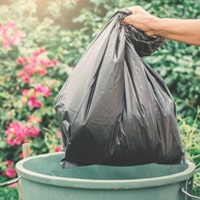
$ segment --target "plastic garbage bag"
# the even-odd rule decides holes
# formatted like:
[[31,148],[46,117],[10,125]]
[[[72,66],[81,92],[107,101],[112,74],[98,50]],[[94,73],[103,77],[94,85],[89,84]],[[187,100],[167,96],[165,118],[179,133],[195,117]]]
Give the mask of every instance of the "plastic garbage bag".
[[148,37],[133,27],[121,24],[121,20],[127,15],[130,14],[128,10],[122,10],[115,13],[104,28],[92,42],[78,63],[73,72],[61,89],[55,100],[55,107],[62,135],[65,151],[64,161],[82,164],[126,165],[134,165],[154,162],[159,163],[180,163],[184,161],[184,154],[180,138],[176,117],[174,101],[168,89],[163,81],[157,73],[148,65],[143,61],[142,56],[152,54],[162,42],[162,38],[154,37]]

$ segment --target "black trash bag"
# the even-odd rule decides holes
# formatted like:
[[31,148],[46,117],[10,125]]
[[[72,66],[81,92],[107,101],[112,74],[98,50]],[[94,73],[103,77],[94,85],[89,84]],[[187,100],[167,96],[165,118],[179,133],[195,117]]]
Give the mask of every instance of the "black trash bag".
[[162,38],[155,37],[151,38],[130,26],[123,25],[121,21],[130,11],[117,11],[105,27],[93,41],[56,97],[55,107],[62,135],[65,151],[64,161],[73,162],[80,164],[128,165],[134,165],[154,162],[171,164],[184,162],[184,154],[180,138],[176,117],[174,101],[168,89],[163,81],[155,71],[142,60],[141,56],[148,55],[152,53],[162,42]]

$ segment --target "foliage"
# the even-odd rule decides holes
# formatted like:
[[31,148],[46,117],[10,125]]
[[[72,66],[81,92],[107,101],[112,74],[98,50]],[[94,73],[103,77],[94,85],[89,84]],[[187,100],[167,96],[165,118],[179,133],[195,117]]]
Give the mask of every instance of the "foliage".
[[196,163],[196,168],[194,176],[194,190],[199,196],[200,194],[200,190],[199,192],[198,188],[200,184],[200,130],[197,126],[197,122],[200,118],[200,107],[199,109],[198,107],[197,114],[194,121],[193,121],[191,125],[191,117],[183,118],[179,118],[179,126],[181,133],[181,138],[183,142],[185,152],[186,156],[186,159],[192,161],[190,162]]
[[[68,67],[64,61],[62,44],[62,40],[65,40],[66,32],[61,30],[58,25],[54,25],[52,19],[46,19],[39,21],[34,14],[34,10],[29,11],[28,4],[26,8],[22,3],[21,7],[18,3],[9,5],[9,7],[5,6],[0,7],[2,15],[0,29],[0,67],[0,101],[1,105],[0,112],[1,118],[0,123],[2,128],[0,131],[0,171],[2,175],[0,178],[1,183],[16,176],[14,165],[17,161],[23,157],[22,153],[21,144],[28,141],[31,145],[31,155],[35,155],[45,153],[51,151],[61,151],[61,140],[57,136],[53,149],[46,144],[44,139],[45,137],[46,129],[50,129],[54,133],[59,135],[59,130],[55,116],[54,105],[54,99],[65,78],[66,80],[68,74],[67,69]],[[16,199],[17,193],[14,189],[7,188],[5,189],[0,189],[0,197],[7,199]],[[12,160],[13,164],[9,164]],[[20,8],[21,13],[18,13]]]
[[[0,131],[0,174],[0,182],[3,182],[11,178],[15,177],[14,165],[22,156],[21,143],[29,141],[31,144],[31,155],[62,150],[59,129],[55,117],[54,104],[53,106],[54,99],[67,77],[71,70],[76,64],[92,40],[117,9],[125,7],[130,7],[134,5],[140,5],[150,12],[160,17],[193,18],[200,18],[200,0],[158,0],[154,1],[140,0],[97,0],[88,0],[84,3],[80,0],[62,0],[55,1],[51,0],[37,1],[37,5],[33,0],[20,0],[16,1],[10,1],[10,5],[4,5],[0,6],[0,79],[0,101],[1,105],[0,112],[0,124],[2,128]],[[159,48],[154,54],[148,57],[144,58],[151,66],[155,68],[164,79],[172,93],[176,101],[181,135],[187,158],[197,164],[195,179],[195,183],[200,184],[199,145],[200,137],[199,110],[198,108],[200,100],[200,63],[198,59],[200,54],[199,47],[192,46],[166,40],[164,45]],[[17,191],[8,187],[4,189],[0,188],[0,199],[17,199]],[[194,191],[198,193],[196,186]]]

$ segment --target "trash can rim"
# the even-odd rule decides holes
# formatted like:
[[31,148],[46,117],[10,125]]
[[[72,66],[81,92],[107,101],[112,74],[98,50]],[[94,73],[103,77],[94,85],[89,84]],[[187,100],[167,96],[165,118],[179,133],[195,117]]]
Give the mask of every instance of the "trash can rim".
[[99,180],[95,179],[86,179],[76,178],[60,177],[47,175],[36,172],[27,169],[23,166],[27,161],[37,158],[35,157],[40,158],[48,156],[59,155],[63,153],[47,153],[49,154],[44,154],[27,158],[20,161],[16,164],[16,169],[18,173],[18,174],[22,179],[24,178],[29,180],[32,181],[53,185],[65,187],[79,188],[98,189],[114,189],[112,188],[119,189],[135,189],[139,188],[158,187],[164,185],[168,185],[172,183],[176,183],[190,179],[193,175],[195,169],[195,165],[191,162],[187,161],[188,168],[180,172],[173,174],[165,176],[156,177],[150,178],[135,179],[117,180],[119,179],[111,180],[107,180],[103,179]]

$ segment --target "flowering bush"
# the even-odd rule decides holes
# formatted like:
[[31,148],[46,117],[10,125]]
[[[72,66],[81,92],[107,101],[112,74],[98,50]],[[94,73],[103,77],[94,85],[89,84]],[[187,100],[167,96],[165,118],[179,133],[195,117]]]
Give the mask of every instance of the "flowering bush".
[[39,128],[33,126],[23,126],[20,122],[14,121],[7,127],[7,128],[5,132],[6,136],[6,143],[10,145],[10,146],[21,145],[23,143],[29,142],[30,139],[38,137],[40,132]]
[[16,176],[16,172],[14,168],[14,162],[9,160],[6,160],[6,164],[7,168],[3,173],[3,175],[9,177],[10,178],[14,178]]
[[14,21],[6,21],[8,22],[4,22],[6,23],[0,26],[0,35],[2,39],[2,49],[7,50],[11,47],[9,46],[15,45],[19,43],[20,43],[22,34],[21,34],[20,30],[16,27],[16,25]]
[[[15,111],[13,118],[9,120],[5,118],[4,124],[6,124],[5,129],[5,144],[4,144],[7,148],[11,147],[16,148],[23,143],[28,142],[33,144],[32,146],[34,147],[34,143],[36,138],[41,137],[40,142],[43,137],[40,133],[42,133],[41,124],[46,116],[38,111],[41,109],[46,107],[47,100],[51,97],[53,88],[51,89],[51,84],[43,81],[38,82],[40,76],[44,80],[45,80],[44,76],[48,76],[48,68],[53,67],[57,67],[59,64],[58,59],[50,60],[46,54],[47,53],[44,48],[40,48],[32,53],[30,57],[21,57],[17,58],[16,62],[17,68],[13,77],[17,82],[13,83],[13,85],[18,87],[15,93],[16,96],[13,96],[14,101],[10,108],[14,108],[13,111]],[[7,168],[2,171],[2,175],[7,177],[12,178],[16,176],[16,172],[14,168],[15,167],[11,167],[11,163],[7,162]],[[57,152],[62,150],[60,145],[61,139],[59,142],[57,139],[58,145],[53,147],[53,151]],[[21,156],[21,152],[18,152],[17,158],[16,155],[12,157],[16,162]],[[48,148],[46,148],[50,146],[45,146],[44,142],[42,142],[44,146],[42,150],[48,152]],[[10,41],[9,46],[11,50],[12,46],[17,44],[15,43],[11,43]],[[19,105],[17,108],[14,104],[18,101]],[[8,50],[8,48],[4,48],[5,46],[3,44],[3,51]],[[5,27],[5,32],[7,30]],[[55,82],[53,79],[51,81]],[[53,103],[51,106],[53,107]],[[14,22],[11,23],[14,24]],[[5,41],[2,42],[5,43]]]
[[[21,65],[25,65],[22,71],[19,75],[19,77],[21,77],[25,83],[30,83],[30,77],[35,75],[42,76],[46,75],[47,71],[47,69],[46,68],[50,66],[58,66],[58,61],[56,60],[48,60],[44,58],[45,49],[43,48],[42,48],[38,50],[34,52],[33,52],[30,58],[25,57],[21,57],[17,59],[17,64]],[[43,89],[44,90],[45,86]]]
[[[144,0],[123,0],[119,1],[113,0],[103,0],[99,1],[93,0],[86,1],[88,8],[80,9],[84,1],[76,0],[69,0],[57,1],[49,0],[37,1],[37,6],[35,1],[16,0],[8,6],[4,5],[0,6],[1,17],[0,22],[0,101],[1,105],[0,110],[0,123],[1,127],[0,132],[0,183],[16,176],[14,165],[19,159],[23,158],[21,144],[28,141],[31,145],[31,155],[40,154],[48,152],[62,151],[61,136],[55,116],[54,105],[54,99],[71,70],[70,66],[74,66],[81,56],[94,36],[113,13],[116,8],[123,7],[129,7],[135,4],[139,4],[156,15],[166,17],[173,17],[198,18],[199,14],[200,4],[196,1],[183,1],[161,0],[148,3]],[[186,151],[187,158],[197,163],[195,182],[200,184],[199,145],[199,120],[192,120],[197,112],[196,108],[199,103],[199,60],[198,62],[199,49],[194,47],[188,47],[183,44],[166,41],[166,45],[150,57],[145,59],[164,77],[178,104],[178,113],[183,117],[191,115],[192,117],[179,121],[182,134],[182,138]],[[0,189],[0,199],[16,200],[18,191],[8,188]],[[76,19],[69,19],[68,10],[75,9],[77,2],[80,13],[74,10],[77,15]],[[79,28],[72,31],[68,30],[74,21]],[[55,22],[59,22],[63,28],[55,24]],[[39,9],[42,4],[46,5]],[[35,15],[39,13],[39,18]],[[10,187],[15,188],[15,184]]]
[[[54,99],[59,90],[63,82],[67,77],[67,71],[68,67],[65,63],[62,57],[62,51],[61,46],[55,46],[55,40],[62,40],[61,35],[65,36],[65,32],[60,30],[56,25],[52,25],[52,20],[45,20],[41,23],[33,16],[27,20],[21,21],[20,17],[16,17],[17,13],[13,12],[12,6],[7,11],[0,23],[0,100],[1,105],[0,110],[1,119],[0,122],[2,128],[0,131],[0,183],[16,177],[15,163],[23,157],[21,145],[26,142],[30,142],[31,151],[31,155],[41,154],[49,152],[57,152],[62,150],[62,144],[54,109]],[[14,189],[11,193],[8,187],[2,191],[0,187],[0,199],[17,199],[17,193]],[[45,142],[50,130],[53,136],[52,146]],[[42,37],[46,39],[41,42],[37,39]],[[0,7],[0,11],[5,12],[6,9]],[[34,31],[34,35],[31,34],[36,27],[40,29]],[[11,185],[10,188],[16,188],[16,185]]]

